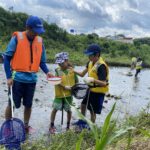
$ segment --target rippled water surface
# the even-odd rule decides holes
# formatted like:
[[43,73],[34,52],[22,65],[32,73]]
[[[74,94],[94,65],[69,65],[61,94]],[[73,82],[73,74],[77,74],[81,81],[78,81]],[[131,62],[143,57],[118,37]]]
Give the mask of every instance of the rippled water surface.
[[[117,116],[121,119],[129,115],[135,115],[145,108],[150,102],[150,70],[146,69],[143,69],[138,78],[134,78],[134,76],[126,76],[127,71],[128,73],[129,68],[111,67],[110,70],[110,90],[109,94],[121,97],[123,98],[116,100],[114,98],[106,97],[105,100],[108,103],[104,103],[104,108],[101,115],[98,115],[97,120],[97,124],[100,125],[102,124],[106,116],[114,103],[115,102],[117,101],[117,106],[113,117]],[[34,98],[33,109],[30,124],[32,126],[40,133],[44,133],[48,131],[48,128],[50,120],[50,113],[52,109],[52,104],[54,96],[54,87],[47,82],[45,74],[41,72],[38,73],[39,78],[38,81]],[[7,89],[5,75],[2,65],[0,65],[0,123],[1,125],[4,120],[4,112],[5,108],[7,105]],[[23,106],[19,109],[15,110],[15,117],[17,117],[21,119],[23,118]],[[58,112],[56,118],[55,124],[57,125],[61,124],[61,112]],[[74,99],[74,103],[75,102],[77,107],[79,107],[82,100],[78,100]],[[74,111],[72,121],[73,122],[78,118],[75,113]],[[54,65],[49,65],[49,68],[53,71],[56,66]],[[64,127],[66,123],[66,113],[64,113]],[[81,70],[85,67],[75,67],[76,70]],[[81,83],[82,81],[83,83],[83,78],[79,78]],[[88,118],[89,117],[89,113],[87,113]]]

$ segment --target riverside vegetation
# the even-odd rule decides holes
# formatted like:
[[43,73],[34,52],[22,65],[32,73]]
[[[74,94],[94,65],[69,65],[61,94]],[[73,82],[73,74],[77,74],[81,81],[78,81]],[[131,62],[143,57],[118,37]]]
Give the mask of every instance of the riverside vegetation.
[[[96,43],[100,44],[103,49],[103,56],[107,62],[111,65],[122,66],[129,66],[131,61],[132,56],[133,57],[140,57],[143,59],[145,67],[146,66],[150,66],[150,38],[135,39],[133,43],[134,44],[127,44],[111,40],[109,40],[106,38],[99,37],[96,33],[75,35],[76,34],[70,34],[65,30],[59,27],[54,23],[50,24],[44,21],[44,26],[46,31],[44,35],[43,34],[44,42],[47,52],[47,61],[51,63],[53,63],[55,54],[61,51],[67,51],[69,52],[71,61],[76,65],[80,65],[85,64],[86,60],[87,62],[87,57],[83,54],[83,50],[90,44],[92,43]],[[3,52],[5,50],[8,43],[11,37],[11,34],[15,31],[21,31],[25,30],[25,22],[28,16],[27,14],[23,13],[19,13],[11,12],[7,11],[0,7],[0,52]]]

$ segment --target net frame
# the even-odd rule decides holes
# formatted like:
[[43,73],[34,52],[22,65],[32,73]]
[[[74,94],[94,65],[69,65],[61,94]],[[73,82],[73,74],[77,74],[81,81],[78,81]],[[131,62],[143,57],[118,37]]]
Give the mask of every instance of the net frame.
[[90,89],[88,85],[83,83],[79,83],[75,84],[71,89],[71,92],[74,97],[78,99],[84,99],[89,90]]
[[2,125],[0,129],[0,144],[5,146],[5,148],[11,150],[11,149],[15,149],[19,150],[21,149],[20,147],[20,143],[25,141],[26,138],[25,133],[24,123],[22,122],[23,121],[17,118],[14,118],[13,106],[12,85],[9,89],[8,95],[11,103],[11,107],[12,117],[11,119],[5,121]]

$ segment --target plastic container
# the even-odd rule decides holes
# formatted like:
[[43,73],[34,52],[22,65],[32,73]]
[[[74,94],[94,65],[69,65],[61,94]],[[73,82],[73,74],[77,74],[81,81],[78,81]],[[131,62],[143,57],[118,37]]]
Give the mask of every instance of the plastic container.
[[61,83],[61,77],[55,76],[53,77],[47,78],[47,80],[48,80],[50,84],[55,85],[57,85]]

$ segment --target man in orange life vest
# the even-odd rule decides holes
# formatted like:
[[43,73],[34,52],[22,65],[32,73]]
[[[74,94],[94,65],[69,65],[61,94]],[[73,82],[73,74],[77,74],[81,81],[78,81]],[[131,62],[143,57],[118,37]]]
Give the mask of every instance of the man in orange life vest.
[[[7,81],[8,87],[12,86],[13,96],[13,97],[15,108],[19,108],[21,104],[21,99],[23,99],[24,111],[24,123],[26,132],[28,132],[32,128],[29,126],[29,122],[31,114],[32,102],[35,90],[37,79],[37,73],[40,67],[45,74],[49,77],[53,76],[49,71],[49,70],[46,65],[46,57],[45,50],[42,39],[39,35],[45,32],[42,21],[36,16],[31,16],[27,19],[26,24],[26,31],[22,32],[14,32],[12,37],[7,47],[6,51],[4,55],[4,66],[7,79]],[[11,105],[9,100],[9,102],[5,112],[5,118],[9,120],[12,116],[11,111]]]

